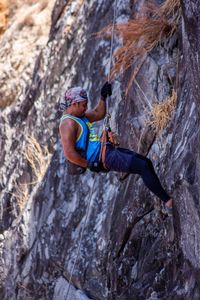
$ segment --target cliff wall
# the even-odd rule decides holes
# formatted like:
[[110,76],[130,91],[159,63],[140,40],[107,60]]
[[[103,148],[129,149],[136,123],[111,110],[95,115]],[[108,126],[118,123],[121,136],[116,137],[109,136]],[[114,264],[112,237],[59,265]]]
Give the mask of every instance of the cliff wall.
[[[119,175],[114,173],[95,175],[88,171],[80,177],[69,176],[67,170],[58,133],[59,120],[58,111],[59,98],[65,89],[73,85],[81,85],[89,91],[91,107],[97,103],[101,87],[107,75],[110,50],[110,39],[104,36],[99,38],[92,35],[113,22],[113,1],[71,1],[57,0],[52,11],[52,20],[48,42],[37,57],[31,79],[31,83],[26,86],[26,94],[11,105],[1,109],[0,116],[0,143],[1,147],[0,160],[1,213],[0,258],[1,299],[66,299],[71,268],[75,259],[82,229],[88,211],[88,216],[76,265],[73,273],[69,299],[85,300],[90,299],[96,300],[113,299],[127,300],[142,299],[200,299],[199,271],[200,267],[199,153],[199,110],[198,106],[199,90],[199,4],[186,0],[181,1],[182,14],[177,31],[168,40],[152,50],[144,61],[130,89],[125,93],[131,74],[130,70],[118,76],[113,82],[113,94],[110,106],[112,113],[112,125],[119,134],[123,146],[148,155],[152,160],[163,185],[174,199],[174,214],[173,221],[161,213],[162,204],[144,185],[141,178],[133,174],[121,183],[118,179]],[[177,101],[170,120],[164,130],[157,134],[146,123],[149,117],[149,111],[157,99],[161,104],[174,87],[177,93]],[[118,0],[117,5],[117,23],[128,20],[142,11],[143,1],[134,2]],[[41,168],[39,174],[32,169],[27,149],[33,149],[38,155]],[[114,48],[119,47],[123,41],[115,35]],[[97,124],[97,130],[101,131],[102,123]],[[87,206],[90,199],[91,203],[87,212]]]

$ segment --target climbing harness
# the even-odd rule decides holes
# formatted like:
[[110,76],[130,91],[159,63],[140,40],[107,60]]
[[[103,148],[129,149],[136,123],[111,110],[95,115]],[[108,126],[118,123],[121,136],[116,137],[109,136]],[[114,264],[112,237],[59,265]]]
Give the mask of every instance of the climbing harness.
[[106,151],[107,145],[111,145],[114,147],[119,145],[118,141],[115,134],[111,129],[110,125],[110,121],[111,115],[108,113],[106,116],[104,124],[104,129],[102,133],[100,138],[101,146],[99,158],[99,162],[100,160],[103,164],[103,166],[106,170],[107,168],[105,162]]
[[[91,190],[87,207],[86,212],[86,214],[82,229],[78,247],[76,255],[70,274],[70,278],[69,279],[66,300],[70,300],[72,299],[68,299],[71,283],[72,278],[76,264],[79,255],[80,249],[82,243],[83,235],[87,222],[89,214],[90,206],[91,208],[92,197],[94,189],[95,184],[96,174],[95,174],[92,187]],[[108,77],[108,83],[110,80],[111,69],[112,61],[113,46],[114,36],[114,29],[116,17],[116,14],[117,0],[115,0],[114,5],[114,14],[112,28],[111,40],[110,55],[110,59]],[[108,111],[108,100],[106,104],[107,108],[107,114],[104,121],[104,129],[102,135],[102,143],[103,141],[103,135],[104,135],[106,140],[106,135],[112,142],[113,135],[109,133],[111,132],[110,125],[110,119],[111,117]],[[101,146],[100,153],[100,158],[102,154],[104,149],[103,148],[104,142]]]

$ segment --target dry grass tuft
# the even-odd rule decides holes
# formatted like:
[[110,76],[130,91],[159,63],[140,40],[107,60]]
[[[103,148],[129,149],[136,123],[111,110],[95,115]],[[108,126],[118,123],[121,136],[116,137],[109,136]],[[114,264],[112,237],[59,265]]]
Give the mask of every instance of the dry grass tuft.
[[33,182],[27,183],[20,183],[16,180],[14,181],[15,193],[11,193],[16,199],[16,203],[21,212],[24,209],[30,194],[30,188],[42,180],[47,169],[50,161],[50,155],[48,150],[47,147],[41,147],[40,145],[34,136],[28,136],[26,149],[23,153],[23,154],[29,163],[33,171],[36,178],[37,179]]
[[165,38],[171,35],[173,30],[174,24],[171,24],[165,19],[152,20],[150,22],[148,17],[142,17],[138,19],[129,21],[127,24],[120,24],[116,27],[118,32],[123,38],[124,42],[124,46],[116,50],[114,54],[115,64],[112,70],[111,75],[113,77],[119,73],[126,70],[141,57],[142,57],[147,53],[157,46],[159,42],[160,42]]
[[173,112],[176,105],[177,98],[177,94],[174,89],[172,92],[172,95],[168,97],[161,103],[159,103],[153,104],[152,109],[152,110],[150,113],[150,121],[147,122],[147,124],[151,126],[156,133],[158,133],[162,131],[167,125],[171,119],[172,115]]
[[42,148],[34,136],[29,136],[27,142],[27,147],[25,151],[24,150],[24,155],[29,163],[36,177],[36,182],[37,182],[41,181],[44,176],[49,164],[50,160],[50,155],[48,150],[46,146]]
[[[181,15],[180,8],[180,0],[168,0],[159,7],[152,4],[145,8],[145,16],[141,16],[133,20],[127,21],[129,22],[119,24],[115,26],[115,30],[118,35],[122,37],[123,41],[123,46],[117,49],[113,55],[115,63],[112,69],[111,74],[111,78],[114,78],[117,74],[122,73],[135,63],[140,64],[138,61],[141,57],[143,58],[153,49],[160,43],[171,36],[176,30]],[[112,26],[108,26],[96,35],[99,36],[111,33]]]
[[167,0],[159,7],[161,8],[157,11],[160,12],[161,17],[163,15],[169,18],[171,18],[176,21],[180,18],[181,13],[180,9],[181,5],[180,4],[180,0]]
[[28,184],[24,183],[26,184],[17,183],[15,180],[15,193],[13,195],[15,196],[17,205],[20,211],[22,211],[25,207],[26,204],[29,197],[29,191]]

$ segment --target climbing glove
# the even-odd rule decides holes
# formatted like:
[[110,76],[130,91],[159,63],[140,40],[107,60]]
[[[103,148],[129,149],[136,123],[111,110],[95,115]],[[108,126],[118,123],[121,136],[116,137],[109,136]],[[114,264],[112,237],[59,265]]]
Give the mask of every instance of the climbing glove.
[[102,162],[96,161],[98,162],[90,162],[89,160],[88,165],[88,169],[89,167],[90,171],[99,173],[102,169]]
[[111,96],[112,94],[112,88],[110,83],[106,82],[103,86],[101,90],[101,99],[104,101],[106,101],[106,99],[108,95]]

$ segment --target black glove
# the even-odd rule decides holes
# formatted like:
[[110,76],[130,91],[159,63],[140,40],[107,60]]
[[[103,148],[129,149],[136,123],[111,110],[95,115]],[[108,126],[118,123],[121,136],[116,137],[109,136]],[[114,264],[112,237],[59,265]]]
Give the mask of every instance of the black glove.
[[94,172],[98,172],[97,173],[101,171],[102,169],[102,162],[96,161],[98,162],[90,162],[89,160],[88,165],[88,169],[89,167],[90,171]]
[[110,83],[106,82],[103,86],[101,90],[101,99],[105,101],[108,95],[111,96],[112,94],[112,88]]

